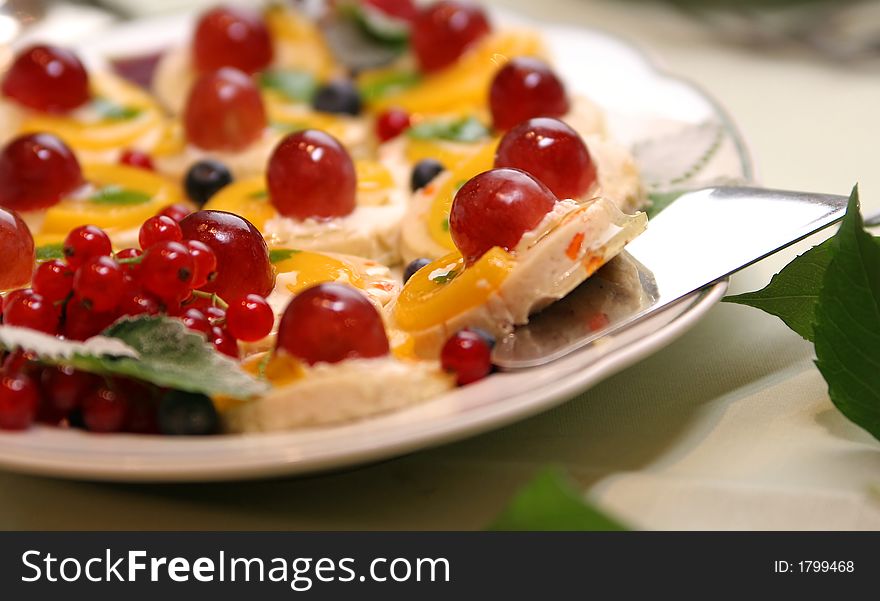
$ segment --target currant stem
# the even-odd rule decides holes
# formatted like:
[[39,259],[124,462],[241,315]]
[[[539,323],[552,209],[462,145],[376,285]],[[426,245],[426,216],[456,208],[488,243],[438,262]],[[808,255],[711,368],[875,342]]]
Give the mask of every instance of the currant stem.
[[211,300],[213,306],[218,307],[224,310],[228,309],[228,304],[221,298],[217,294],[196,290],[192,290],[192,296],[200,298],[206,298]]

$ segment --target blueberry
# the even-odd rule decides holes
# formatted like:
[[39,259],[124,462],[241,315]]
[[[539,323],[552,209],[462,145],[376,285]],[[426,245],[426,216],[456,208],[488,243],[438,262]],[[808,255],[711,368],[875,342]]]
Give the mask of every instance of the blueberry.
[[496,338],[490,333],[480,328],[474,327],[468,327],[467,330],[476,334],[482,338],[486,342],[490,349],[494,349],[496,342]]
[[413,192],[417,191],[425,186],[444,170],[444,166],[439,161],[432,159],[423,159],[417,163],[413,169],[411,177],[411,188]]
[[170,391],[163,398],[159,406],[158,417],[159,429],[162,434],[169,435],[205,435],[217,433],[219,427],[219,418],[213,403],[210,398],[202,394],[179,391]]
[[233,177],[229,169],[220,162],[213,160],[202,160],[191,166],[185,177],[185,189],[188,196],[192,201],[202,206],[221,189],[233,181]]
[[405,269],[403,274],[404,282],[405,283],[419,270],[432,262],[431,259],[425,258],[417,258],[408,264]]
[[362,100],[359,92],[352,82],[348,80],[339,79],[332,81],[318,89],[312,101],[313,108],[318,111],[328,113],[348,114],[356,116],[360,114],[362,109]]

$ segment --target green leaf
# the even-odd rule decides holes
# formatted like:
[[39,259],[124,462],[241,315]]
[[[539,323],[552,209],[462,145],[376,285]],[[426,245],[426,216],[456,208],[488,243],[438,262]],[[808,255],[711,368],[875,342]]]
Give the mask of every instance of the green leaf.
[[36,248],[36,261],[41,262],[48,261],[54,259],[64,259],[63,244],[61,243],[54,244],[47,244]]
[[273,69],[262,72],[259,81],[261,88],[270,89],[277,92],[289,100],[300,102],[310,102],[313,97],[318,86],[316,78],[310,73],[299,71],[279,69]]
[[488,128],[475,117],[471,116],[452,121],[429,121],[420,123],[407,130],[407,136],[416,139],[437,139],[461,142],[474,142],[488,138],[490,134]]
[[268,198],[268,194],[267,190],[259,190],[249,194],[248,197],[254,199],[266,199]]
[[686,192],[682,190],[683,191],[659,192],[653,192],[649,194],[650,205],[645,210],[646,213],[649,219],[651,219],[661,212]]
[[410,29],[408,24],[403,20],[394,18],[365,3],[353,2],[344,13],[355,20],[364,31],[376,40],[395,47],[405,47],[409,39]]
[[816,309],[826,270],[832,258],[832,238],[798,256],[773,277],[766,287],[758,291],[725,297],[723,301],[755,307],[780,318],[787,326],[807,340],[813,341],[813,327]]
[[490,530],[509,531],[619,531],[628,530],[622,524],[586,502],[561,470],[553,468],[546,468],[532,481],[517,493],[508,506],[489,528]]
[[129,189],[116,185],[109,185],[100,189],[87,199],[91,202],[102,205],[130,206],[144,204],[150,201],[152,198],[149,194],[136,190]]
[[179,320],[166,317],[138,316],[124,318],[116,322],[101,335],[83,343],[68,341],[23,328],[0,326],[0,346],[7,349],[22,348],[32,352],[44,363],[70,365],[79,370],[108,376],[121,375],[153,383],[159,386],[208,395],[223,395],[240,399],[247,399],[266,391],[267,385],[245,373],[235,361],[219,353],[198,334],[192,332]]
[[421,75],[415,71],[391,71],[380,76],[370,77],[367,81],[360,83],[359,90],[363,99],[367,102],[373,101],[384,98],[393,93],[399,92],[418,85],[421,81]]
[[285,261],[301,251],[293,249],[272,249],[269,253],[270,263],[275,264]]
[[140,115],[142,110],[138,108],[120,105],[108,99],[99,97],[92,100],[92,107],[98,114],[102,118],[106,120],[121,121],[132,119]]
[[431,281],[437,284],[443,285],[448,283],[455,279],[458,274],[456,270],[449,271],[449,272],[437,275],[433,277],[429,277],[430,281]]
[[816,319],[814,329],[817,360],[816,365],[828,384],[830,398],[836,407],[849,419],[880,440],[880,247],[872,236],[865,231],[859,211],[858,187],[851,194],[847,213],[832,243],[832,257],[827,267],[816,310]]

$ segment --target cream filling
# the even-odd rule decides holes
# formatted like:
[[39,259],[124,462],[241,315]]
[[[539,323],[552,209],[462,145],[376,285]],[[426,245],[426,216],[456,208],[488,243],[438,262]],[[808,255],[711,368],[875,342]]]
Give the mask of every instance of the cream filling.
[[397,410],[420,403],[454,388],[453,378],[441,370],[436,362],[403,362],[387,356],[374,359],[352,359],[333,364],[320,364],[305,367],[304,377],[290,384],[276,388],[260,399],[235,406],[223,413],[224,427],[231,432],[279,431],[347,422]]

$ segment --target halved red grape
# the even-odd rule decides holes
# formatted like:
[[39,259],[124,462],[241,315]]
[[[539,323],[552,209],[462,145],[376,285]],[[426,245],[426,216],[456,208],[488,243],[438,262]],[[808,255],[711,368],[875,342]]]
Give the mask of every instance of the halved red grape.
[[495,156],[495,166],[516,168],[527,172],[544,184],[559,198],[578,198],[587,193],[597,180],[596,167],[585,144],[577,132],[561,121],[551,118],[534,118],[519,124],[507,132],[500,142]]
[[470,266],[492,247],[497,246],[510,250],[516,246],[524,233],[535,228],[548,212],[552,210],[556,200],[552,192],[544,185],[525,172],[517,169],[501,168],[481,173],[464,184],[454,198],[450,215],[450,231],[453,241]]
[[382,319],[374,305],[361,293],[350,286],[334,283],[326,283],[314,286],[302,292],[293,298],[286,309],[279,326],[277,350],[286,352],[310,364],[323,363],[336,363],[347,359],[380,357],[389,353],[389,344]]
[[267,124],[267,116],[259,89],[248,75],[236,69],[226,67],[216,71],[205,73],[198,78],[190,91],[184,114],[184,126],[188,141],[201,148],[208,150],[238,151],[247,147],[261,137]]
[[354,210],[356,197],[356,176],[354,164],[347,150],[332,135],[316,130],[305,130],[288,135],[280,142],[270,158],[267,171],[267,185],[271,201],[281,214],[301,220],[312,217],[322,219],[346,216]]
[[28,227],[20,217],[14,212],[0,208],[0,257],[4,257],[0,265],[0,290],[7,290],[26,285],[30,281],[35,259],[35,247],[32,235]]
[[34,45],[20,51],[4,77],[2,84],[2,94],[26,107],[42,112],[63,113],[75,109],[89,100],[90,96],[88,75],[81,61],[70,51],[59,47],[46,45]]
[[269,31],[264,20],[258,13],[244,8],[221,6],[205,12],[199,20],[194,34],[192,47],[194,63],[198,71],[203,72],[216,70],[225,67],[232,67],[249,74],[262,70],[270,64],[273,58],[273,49]]
[[203,286],[202,290],[215,293],[228,301],[251,293],[267,296],[274,288],[274,275],[266,243],[259,231],[247,220],[235,214],[219,211],[203,211],[193,213],[182,220],[180,224],[185,240],[196,240],[203,243],[215,253],[217,269],[216,277]]
[[55,135],[44,133],[21,135],[10,142],[0,153],[0,206],[20,211],[27,211],[43,209],[55,204],[65,196],[83,184],[83,178],[80,166],[73,152]]
[[422,9],[415,20],[411,37],[411,46],[422,71],[427,72],[437,71],[452,64],[470,47],[491,31],[491,27],[484,11],[476,5],[449,0],[441,0]]
[[525,57],[517,57],[512,59],[498,71],[490,87],[489,102],[495,128],[501,130],[506,130],[527,119],[535,117],[561,117],[569,111],[570,106],[563,83],[545,62],[535,58]]

